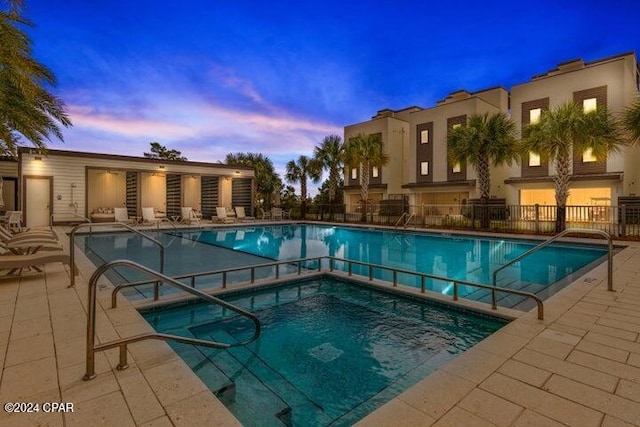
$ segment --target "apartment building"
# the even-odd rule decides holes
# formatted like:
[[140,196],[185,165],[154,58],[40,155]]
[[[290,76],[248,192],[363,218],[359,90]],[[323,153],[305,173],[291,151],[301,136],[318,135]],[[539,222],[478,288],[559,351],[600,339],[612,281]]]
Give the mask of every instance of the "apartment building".
[[[390,161],[382,170],[371,169],[370,199],[374,202],[396,195],[405,195],[411,205],[446,205],[455,212],[457,207],[478,196],[476,171],[470,166],[462,164],[452,164],[447,157],[446,135],[452,128],[465,124],[469,115],[500,112],[509,112],[516,123],[518,134],[524,125],[538,119],[542,111],[570,100],[581,103],[586,110],[604,105],[616,115],[637,96],[640,80],[635,53],[628,53],[587,63],[581,60],[568,61],[543,74],[534,76],[531,81],[513,86],[510,93],[503,86],[472,92],[463,90],[452,93],[431,108],[411,107],[400,110],[382,109],[369,121],[346,126],[344,130],[345,141],[359,133],[380,134]],[[574,153],[570,202],[574,204],[615,204],[618,196],[640,194],[640,148],[623,148],[620,153],[611,154],[607,159],[596,159],[589,153]],[[531,152],[522,162],[491,169],[491,196],[506,199],[508,204],[555,204],[553,185],[554,167],[549,161]],[[347,166],[345,170],[345,200],[348,205],[356,205],[360,199],[358,169]]]
[[[580,59],[564,62],[546,73],[534,76],[529,82],[515,85],[511,88],[511,114],[519,131],[526,125],[539,119],[541,112],[571,100],[582,105],[585,111],[604,106],[614,114],[618,114],[636,98],[640,83],[637,59],[634,53],[627,53],[587,63]],[[605,158],[596,158],[590,152],[573,153],[572,172],[568,205],[616,205],[619,196],[640,195],[640,148],[625,147],[620,152],[611,154]],[[552,177],[555,173],[554,164],[534,153],[529,153],[520,164],[511,168],[510,177],[505,180],[506,199],[522,204],[555,205],[555,198]]]

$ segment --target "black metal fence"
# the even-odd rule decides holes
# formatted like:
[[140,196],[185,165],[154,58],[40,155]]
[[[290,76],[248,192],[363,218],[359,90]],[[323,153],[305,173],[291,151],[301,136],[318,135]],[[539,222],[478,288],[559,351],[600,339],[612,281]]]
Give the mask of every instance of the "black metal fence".
[[[402,227],[447,228],[535,234],[554,234],[557,214],[557,206],[543,205],[483,205],[479,204],[457,205],[406,205],[400,208],[383,204],[371,204],[366,207],[360,205],[309,205],[304,219],[350,223],[363,223]],[[619,237],[640,237],[640,207],[636,206],[566,206],[566,228],[578,228],[597,229]],[[489,226],[482,228],[482,215],[487,215],[490,220],[483,222]]]

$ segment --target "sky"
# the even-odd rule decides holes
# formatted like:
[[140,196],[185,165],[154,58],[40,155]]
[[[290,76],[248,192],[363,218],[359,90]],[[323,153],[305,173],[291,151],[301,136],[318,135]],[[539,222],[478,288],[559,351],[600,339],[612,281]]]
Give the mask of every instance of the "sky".
[[49,148],[141,156],[154,140],[194,161],[222,162],[227,153],[256,152],[267,154],[283,177],[286,162],[307,154],[329,134],[343,135],[344,126],[369,120],[381,108],[401,109],[410,106],[430,107],[451,92],[462,89],[473,91],[500,85],[508,88],[555,67],[557,63],[577,58],[589,61],[631,51],[640,54],[640,0],[596,1],[416,1],[246,1],[188,0],[184,2],[149,0],[26,0],[26,15],[36,26],[26,30],[33,40],[34,56],[56,74],[59,84],[50,90],[65,102],[74,127],[64,130],[64,142],[52,140]]

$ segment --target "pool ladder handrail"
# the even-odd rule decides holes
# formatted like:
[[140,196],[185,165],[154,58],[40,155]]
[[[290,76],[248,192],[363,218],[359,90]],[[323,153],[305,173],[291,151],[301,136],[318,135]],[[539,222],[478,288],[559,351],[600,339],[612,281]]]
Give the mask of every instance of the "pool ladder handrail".
[[492,274],[492,282],[493,286],[497,286],[497,276],[499,272],[518,262],[524,258],[540,250],[568,234],[598,234],[605,237],[608,242],[608,266],[607,287],[608,291],[614,291],[613,286],[613,241],[610,234],[602,230],[594,229],[568,228],[544,241],[536,246],[520,255],[494,270]]
[[395,229],[399,228],[400,224],[402,223],[403,228],[406,229],[411,220],[415,217],[415,213],[408,214],[407,212],[404,212],[401,216],[396,222],[394,226]]
[[[150,339],[154,339],[184,343],[224,349],[246,345],[254,341],[261,335],[261,325],[259,319],[252,313],[220,299],[188,286],[174,279],[133,261],[121,259],[108,262],[97,268],[89,280],[87,333],[86,342],[86,372],[82,380],[88,381],[96,377],[95,368],[95,353],[118,347],[119,351],[119,359],[118,370],[123,370],[128,367],[127,356],[127,344]],[[226,343],[161,333],[146,333],[127,338],[123,338],[96,345],[95,341],[96,323],[96,305],[97,281],[106,271],[118,266],[127,266],[147,274],[158,280],[168,284],[207,301],[221,306],[248,318],[254,323],[255,327],[253,336],[243,341],[235,343]]]
[[[321,274],[323,260],[329,260],[329,272],[333,274],[335,262],[343,262],[347,264],[347,276],[353,276],[353,264],[368,267],[368,281],[373,281],[375,269],[391,271],[393,275],[392,284],[395,288],[398,283],[398,273],[421,277],[421,294],[426,292],[426,278],[447,282],[451,282],[453,286],[453,300],[458,301],[458,286],[460,285],[489,290],[492,296],[492,309],[497,310],[497,293],[501,292],[533,299],[537,306],[538,319],[542,320],[544,316],[544,309],[542,300],[532,293],[494,286],[427,273],[413,271],[353,260],[344,259],[331,256],[320,256],[291,260],[285,260],[243,267],[235,267],[230,269],[216,270],[173,277],[176,280],[190,278],[190,287],[195,288],[195,277],[222,274],[222,288],[226,289],[227,274],[230,272],[250,270],[250,284],[255,283],[255,269],[275,266],[275,281],[280,278],[280,265],[293,264],[297,266],[297,273],[299,277],[302,273],[302,264],[306,262],[318,262],[318,266],[312,269]],[[124,288],[143,285],[151,283],[149,280],[116,285],[112,292],[112,309],[117,307],[117,293]]]
[[[125,223],[121,222],[106,222],[104,223],[84,223],[76,225],[69,234],[70,267],[72,273],[70,275],[70,283],[69,287],[75,287],[75,275],[77,274],[77,270],[75,267],[75,235],[78,230],[82,228],[89,228],[91,234],[93,227],[101,227],[105,226],[114,227],[121,227],[133,232],[150,241],[154,244],[158,245],[159,249],[159,272],[164,274],[165,246],[157,240]],[[154,294],[158,294],[159,290],[159,286],[156,282],[154,289]]]

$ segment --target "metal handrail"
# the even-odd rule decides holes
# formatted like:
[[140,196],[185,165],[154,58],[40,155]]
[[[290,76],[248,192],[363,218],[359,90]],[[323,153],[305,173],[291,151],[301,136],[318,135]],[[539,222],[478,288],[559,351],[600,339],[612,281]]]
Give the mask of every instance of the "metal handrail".
[[408,217],[404,223],[404,224],[403,228],[406,229],[411,220],[411,219],[415,217],[415,213],[411,213]]
[[595,229],[591,229],[569,228],[555,235],[515,258],[511,260],[507,263],[497,268],[493,273],[493,278],[492,282],[493,286],[497,286],[497,274],[501,271],[531,254],[549,245],[560,238],[572,233],[593,234],[598,234],[604,236],[608,241],[608,291],[613,291],[613,282],[612,278],[613,274],[613,241],[610,235],[606,231]]
[[[71,270],[70,279],[70,287],[75,287],[75,276],[77,271],[75,267],[75,246],[74,242],[75,234],[79,229],[89,227],[91,232],[94,226],[102,227],[101,226],[123,227],[158,245],[160,250],[160,273],[164,273],[164,256],[165,248],[163,244],[157,240],[122,222],[111,222],[107,223],[91,223],[87,224],[85,223],[76,225],[71,231],[69,235],[70,265]],[[159,294],[159,286],[157,282],[154,288],[154,295]]]
[[[89,380],[96,377],[95,368],[95,353],[113,348],[119,347],[119,363],[116,369],[121,370],[128,368],[127,357],[127,344],[149,339],[157,339],[165,341],[174,341],[182,343],[198,345],[215,348],[231,348],[245,345],[254,341],[260,336],[261,328],[259,319],[252,313],[229,303],[186,285],[140,264],[129,260],[115,260],[98,267],[89,280],[88,313],[86,351],[86,372],[82,380]],[[106,271],[117,266],[127,266],[148,274],[156,279],[208,301],[219,305],[250,319],[255,324],[255,330],[253,336],[246,340],[235,343],[226,343],[159,333],[146,333],[128,338],[124,338],[97,345],[95,343],[96,319],[96,305],[97,281]]]
[[[285,264],[296,264],[298,276],[302,271],[302,263],[314,261],[318,262],[317,272],[322,272],[322,260],[329,260],[329,272],[333,272],[335,262],[342,262],[347,263],[347,269],[349,277],[353,275],[352,267],[354,264],[369,267],[368,279],[372,282],[375,269],[391,271],[393,275],[393,287],[397,286],[397,279],[398,273],[416,276],[421,278],[421,293],[425,293],[426,289],[425,282],[427,278],[453,283],[453,300],[458,301],[458,285],[466,286],[484,289],[491,291],[492,297],[492,309],[497,309],[497,293],[502,292],[522,296],[533,299],[537,306],[538,318],[542,320],[544,316],[544,309],[542,300],[534,294],[527,292],[487,285],[474,282],[426,273],[418,272],[380,265],[328,256],[320,256],[291,260],[286,260],[244,267],[236,267],[224,270],[217,270],[174,277],[175,280],[187,278],[191,278],[191,287],[195,286],[195,277],[209,275],[222,274],[223,280],[223,288],[226,288],[226,277],[229,272],[248,270],[251,272],[249,283],[255,283],[255,269],[276,266],[275,279],[280,278],[279,266]],[[124,288],[152,283],[149,281],[123,284],[116,286],[112,292],[112,308],[117,307],[117,293]]]
[[400,217],[396,222],[394,226],[394,228],[398,228],[400,224],[407,215],[407,212],[403,212],[403,213]]
[[[222,275],[222,287],[224,290],[227,286],[227,279],[228,273],[250,270],[250,282],[252,285],[255,281],[255,270],[261,268],[276,267],[275,278],[279,280],[280,274],[279,266],[287,264],[296,264],[298,268],[298,274],[302,273],[302,263],[306,262],[315,261],[319,261],[318,271],[321,271],[321,262],[324,257],[312,257],[293,260],[285,260],[247,266],[236,267],[227,269],[221,269],[195,273],[173,276],[173,279],[178,280],[189,278],[191,287],[195,289],[197,277],[218,275]],[[111,297],[112,303],[112,308],[117,308],[117,295],[122,289],[153,283],[153,281],[140,281],[136,282],[126,283],[116,285],[112,291]],[[154,295],[154,300],[158,300],[158,296]]]
[[391,271],[393,272],[393,287],[397,286],[397,277],[398,273],[406,274],[421,277],[421,293],[425,293],[425,279],[429,278],[453,283],[453,297],[454,301],[458,301],[458,284],[467,286],[490,290],[492,295],[492,309],[497,310],[497,293],[500,292],[518,295],[533,299],[537,305],[538,319],[543,320],[544,316],[544,309],[542,300],[532,293],[494,286],[482,284],[461,279],[458,279],[426,273],[412,271],[358,261],[342,259],[338,259],[334,257],[325,257],[330,259],[330,270],[332,271],[333,261],[337,260],[348,263],[348,275],[352,276],[352,264],[360,265],[369,267],[369,281],[373,280],[373,268]]

